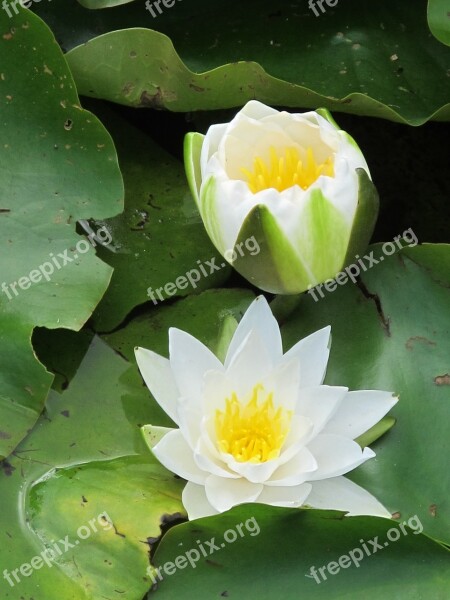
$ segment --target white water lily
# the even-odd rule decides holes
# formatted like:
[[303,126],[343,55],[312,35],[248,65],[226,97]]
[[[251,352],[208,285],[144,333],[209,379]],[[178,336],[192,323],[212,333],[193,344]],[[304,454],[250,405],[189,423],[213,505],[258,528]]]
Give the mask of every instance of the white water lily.
[[[364,251],[370,239],[378,212],[378,197],[363,155],[353,139],[336,125],[328,111],[321,109],[300,114],[277,111],[257,101],[249,101],[230,122],[211,126],[205,136],[198,133],[187,134],[185,145],[185,167],[191,190],[209,236],[220,253],[247,279],[265,291],[284,294],[299,293],[336,275],[347,264],[354,262],[355,255]],[[256,255],[244,252],[245,241],[254,237],[262,250]]]
[[136,348],[136,359],[145,382],[158,403],[179,427],[175,429],[145,426],[146,440],[154,454],[165,467],[187,480],[182,499],[190,519],[221,513],[240,503],[254,502],[287,507],[307,506],[347,511],[351,515],[391,516],[375,497],[342,475],[375,456],[370,448],[362,449],[354,440],[379,421],[398,400],[392,393],[383,391],[350,391],[345,387],[323,385],[329,353],[330,327],[322,329],[300,341],[284,355],[279,327],[264,297],[259,297],[251,304],[234,333],[223,365],[213,353],[194,337],[178,329],[169,329],[170,360],[144,348]]

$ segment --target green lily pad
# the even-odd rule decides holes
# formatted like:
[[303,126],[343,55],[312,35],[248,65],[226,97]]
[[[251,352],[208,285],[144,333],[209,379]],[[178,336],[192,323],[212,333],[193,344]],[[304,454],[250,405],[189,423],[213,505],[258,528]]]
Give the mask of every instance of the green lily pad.
[[64,58],[47,26],[38,17],[23,9],[18,10],[10,19],[4,10],[0,11],[0,130],[0,246],[1,293],[0,338],[2,373],[0,377],[0,457],[9,455],[36,421],[43,407],[52,379],[34,355],[30,340],[34,326],[79,329],[90,316],[109,283],[112,270],[96,257],[92,244],[75,233],[77,219],[111,217],[122,210],[123,186],[112,140],[98,119],[89,112],[81,109],[73,80]]
[[[121,593],[121,599],[140,600],[151,584],[148,573],[150,543],[160,536],[160,528],[171,515],[179,516],[183,509],[180,500],[182,485],[151,456],[141,438],[140,425],[155,420],[166,426],[171,422],[154,402],[150,401],[148,392],[142,384],[136,365],[131,366],[96,337],[75,376],[65,393],[50,392],[45,411],[30,435],[18,447],[8,462],[0,463],[0,492],[2,499],[0,531],[5,543],[0,546],[0,564],[9,572],[13,586],[4,576],[0,582],[0,596],[9,600],[33,597],[48,600],[90,600]],[[48,548],[55,552],[53,565],[42,564],[30,573],[27,567],[20,571],[21,565],[28,564]],[[74,546],[66,547],[65,538]],[[97,518],[107,512],[107,519]]]
[[73,0],[53,0],[51,4],[41,3],[35,8],[52,27],[65,50],[80,93],[131,106],[161,108],[177,111],[209,110],[243,105],[247,100],[256,98],[270,105],[314,107],[323,106],[332,110],[379,117],[419,126],[429,119],[446,120],[450,118],[448,66],[449,50],[430,35],[425,19],[426,3],[400,0],[393,5],[386,0],[374,3],[369,0],[345,0],[317,17],[304,0],[297,0],[278,7],[268,0],[248,0],[244,3],[235,1],[215,7],[207,0],[180,2],[153,17],[141,2],[105,11],[86,12]]
[[447,45],[450,45],[450,6],[446,0],[428,0],[428,8],[427,15],[429,28],[434,36],[441,42]]
[[[357,469],[348,476],[372,493],[393,513],[399,513],[404,520],[417,514],[423,524],[425,533],[445,543],[450,543],[449,499],[446,491],[450,484],[446,457],[443,448],[448,438],[447,424],[450,414],[449,394],[450,370],[450,311],[450,246],[442,244],[406,248],[390,257],[394,244],[385,244],[385,255],[380,244],[370,247],[368,252],[378,262],[361,275],[362,282],[358,287],[350,282],[340,285],[332,292],[314,290],[317,301],[308,292],[297,310],[282,327],[287,348],[300,338],[331,323],[332,341],[330,360],[325,382],[332,385],[344,385],[352,389],[372,389],[389,390],[399,394],[400,400],[389,414],[396,419],[396,426],[372,445],[378,456]],[[366,267],[370,265],[370,259],[363,259]]]
[[[180,500],[182,482],[177,480],[154,459],[150,462],[148,457],[126,457],[56,470],[53,475],[35,484],[29,491],[29,520],[30,526],[43,545],[55,553],[55,567],[59,569],[69,578],[74,589],[79,586],[88,598],[114,597],[118,593],[124,598],[140,598],[151,583],[150,549],[161,534],[161,527],[173,520],[185,516]],[[58,498],[58,506],[65,508],[55,513],[55,498]],[[68,551],[59,556],[57,551],[64,551],[70,543]]]
[[107,248],[100,248],[99,256],[115,269],[110,286],[94,314],[93,320],[97,331],[109,331],[118,326],[133,308],[147,302],[153,307],[167,299],[191,294],[220,285],[227,279],[231,270],[215,249],[209,239],[188,188],[182,163],[167,153],[148,136],[103,106],[95,105],[95,110],[112,135],[117,148],[125,185],[125,211],[112,219],[96,221],[93,230],[104,226],[112,232],[114,253]]
[[350,517],[342,518],[342,514],[324,511],[284,509],[252,504],[246,504],[219,516],[201,519],[172,528],[160,543],[154,558],[159,570],[153,577],[158,588],[154,595],[164,600],[181,597],[186,600],[218,598],[246,598],[254,600],[313,598],[319,600],[355,600],[362,597],[372,600],[389,597],[401,600],[419,600],[423,598],[446,598],[450,571],[447,550],[419,533],[421,524],[412,519],[410,529],[404,524],[373,517]]

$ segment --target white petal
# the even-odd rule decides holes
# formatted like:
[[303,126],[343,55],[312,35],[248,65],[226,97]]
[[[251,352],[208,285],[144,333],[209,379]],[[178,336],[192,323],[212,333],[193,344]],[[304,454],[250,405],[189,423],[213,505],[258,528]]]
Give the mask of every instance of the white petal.
[[279,459],[275,459],[261,463],[241,462],[236,461],[232,455],[223,453],[223,458],[230,469],[252,483],[264,483],[269,478],[270,478],[279,465]]
[[282,153],[287,147],[294,147],[301,153],[301,141],[297,142],[290,137],[274,119],[259,121],[240,115],[229,126],[219,145],[218,156],[220,163],[225,167],[227,175],[230,179],[247,181],[241,169],[252,171],[254,166],[254,158],[259,157],[267,164],[270,160],[270,147],[274,148],[277,153]]
[[324,196],[340,213],[344,218],[350,229],[355,215],[358,200],[359,188],[359,181],[357,173],[353,165],[350,164],[345,156],[338,154],[336,157],[334,166],[335,172],[335,177],[322,177],[320,180],[320,188]]
[[367,460],[374,457],[375,453],[369,448],[361,449],[359,445],[351,439],[331,434],[320,434],[308,443],[308,448],[314,456],[318,464],[318,469],[312,474],[308,480],[312,481],[334,477],[344,474],[355,468]]
[[[264,344],[257,330],[252,330],[248,335],[234,355],[227,370],[227,377],[232,384],[235,392],[241,402],[245,402],[249,400],[253,389],[256,385],[261,383],[273,368],[273,362],[269,350]],[[273,390],[265,390],[269,392]]]
[[182,502],[187,512],[189,520],[192,520],[213,515],[217,515],[219,513],[210,504],[207,499],[204,486],[198,485],[191,482],[188,482],[183,491],[182,496]]
[[197,339],[191,335],[185,332],[175,328],[169,328],[169,337],[170,363],[181,396],[200,397],[202,393],[203,385],[203,377],[206,372],[214,369],[219,370],[223,370],[223,366],[214,354],[203,344]]
[[179,399],[178,406],[178,423],[183,435],[190,446],[192,450],[194,450],[201,435],[201,424],[203,416],[202,407],[201,403],[198,398],[186,398],[184,397]]
[[348,437],[354,439],[364,433],[383,418],[390,409],[397,403],[398,399],[390,392],[370,390],[349,392],[344,398],[338,410],[332,417],[325,426],[324,433],[331,433]]
[[144,381],[157,402],[173,421],[178,424],[177,409],[177,399],[180,394],[170,365],[170,361],[150,350],[138,347],[135,351],[136,360]]
[[267,348],[274,360],[278,360],[282,355],[282,341],[279,326],[273,314],[265,297],[261,295],[256,298],[249,307],[243,316],[234,334],[228,350],[225,362],[225,367],[228,367],[234,356],[252,330],[257,331],[264,346]]
[[313,422],[314,426],[313,435],[320,433],[330,418],[340,410],[340,407],[348,392],[348,388],[342,387],[322,385],[315,387],[300,390],[300,397],[297,404],[296,413],[302,416],[307,417]]
[[[216,440],[214,425],[216,410],[223,410],[225,406],[225,400],[235,393],[239,401],[245,405],[250,399],[254,388],[257,384],[262,384],[259,399],[264,401],[269,394],[273,393],[273,401],[276,408],[281,406],[294,412],[297,403],[299,374],[297,360],[278,365],[272,371],[270,358],[264,352],[257,333],[253,332],[226,374],[215,371],[209,371],[204,378],[205,383],[202,414],[206,416],[208,420],[207,426],[212,440]],[[181,400],[180,402],[179,413],[181,414]]]
[[194,461],[193,453],[179,429],[171,431],[161,439],[159,443],[153,447],[153,453],[166,468],[181,477],[189,481],[199,484],[204,484],[208,474],[201,470]]
[[[322,163],[339,151],[340,147],[343,142],[337,130],[324,119],[321,120],[321,124],[319,125],[306,118],[304,114],[293,114],[283,111],[274,116],[266,117],[263,121],[264,125],[275,124],[292,140],[291,146],[300,146],[301,150],[300,154],[304,156],[307,148],[311,148],[318,163]],[[322,127],[322,122],[326,123],[326,127]],[[319,115],[316,116],[321,119]]]
[[268,116],[275,115],[279,113],[279,111],[260,102],[256,100],[249,100],[246,104],[240,111],[241,114],[253,119],[260,120]]
[[201,439],[199,440],[197,448],[194,453],[194,459],[199,468],[208,473],[211,474],[226,478],[236,479],[240,478],[240,475],[230,470],[226,464],[215,450],[207,436],[203,435]]
[[310,476],[318,467],[317,462],[311,452],[306,448],[302,448],[296,455],[287,462],[279,467],[273,474],[270,479],[265,482],[265,486],[295,486],[309,480]]
[[263,488],[263,484],[253,484],[244,479],[225,479],[211,474],[206,481],[205,488],[207,499],[214,508],[220,512],[223,512],[236,505],[248,502],[254,502],[260,494]]
[[339,130],[338,134],[340,141],[340,147],[338,151],[338,155],[343,157],[347,162],[351,170],[355,170],[358,168],[363,168],[370,177],[370,172],[366,161],[361,151],[351,136],[346,131]]
[[300,388],[300,381],[299,362],[297,358],[294,358],[290,361],[284,361],[278,364],[268,376],[262,382],[265,390],[269,392],[273,390],[273,401],[276,408],[281,407],[294,413],[299,402],[299,398],[302,391]]
[[306,148],[311,147],[317,161],[322,162],[347,147],[349,143],[334,126],[330,125],[326,120],[316,114],[315,119],[307,118],[302,114],[294,114],[284,111],[278,112],[260,105],[253,107],[249,107],[239,112],[229,125],[219,145],[219,154],[222,164],[226,164],[229,177],[235,179],[242,178],[240,167],[251,169],[255,156],[261,157],[265,162],[269,162],[269,148],[273,147],[277,153],[282,153],[289,147],[296,147],[301,156],[306,153]]
[[283,487],[271,487],[265,486],[257,501],[259,503],[268,504],[273,506],[288,507],[294,508],[302,506],[309,495],[312,486],[308,483],[303,483],[299,485]]
[[[243,382],[235,382],[231,381],[227,374],[216,371],[210,371],[205,374],[204,381],[204,385],[203,398],[201,398],[202,406],[201,412],[206,419],[213,430],[215,415],[217,409],[223,410],[226,398],[230,398],[233,392],[237,393],[236,384],[242,386]],[[215,435],[211,435],[211,439],[215,440]]]
[[215,166],[216,158],[212,158],[208,167],[211,172],[203,179],[200,192],[200,200],[202,208],[202,218],[207,231],[214,244],[223,256],[233,255],[231,251],[235,246],[240,229],[245,218],[256,205],[253,195],[244,181],[228,180],[225,174],[221,172],[221,167]]
[[216,124],[211,126],[208,130],[205,136],[202,147],[200,159],[200,162],[202,178],[205,176],[207,164],[213,154],[217,152],[220,143],[228,127],[228,122],[223,124]]
[[296,344],[284,355],[283,360],[289,360],[294,357],[298,357],[300,362],[300,383],[301,387],[309,387],[321,385],[325,376],[329,355],[331,326],[327,326],[303,339]]
[[284,443],[282,449],[279,461],[280,466],[295,456],[301,448],[305,446],[313,437],[313,433],[314,425],[309,418],[293,414],[290,425],[290,430]]
[[319,481],[312,482],[312,490],[307,500],[306,504],[312,508],[340,510],[348,512],[349,516],[365,515],[391,518],[391,514],[387,510],[378,500],[363,488],[344,477],[338,477]]

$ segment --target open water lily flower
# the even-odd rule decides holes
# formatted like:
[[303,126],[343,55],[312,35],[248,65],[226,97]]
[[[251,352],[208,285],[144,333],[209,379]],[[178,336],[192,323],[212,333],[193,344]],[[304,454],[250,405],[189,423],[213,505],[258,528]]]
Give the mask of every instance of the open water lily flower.
[[[300,293],[336,275],[347,264],[354,262],[356,254],[364,252],[370,239],[378,212],[378,195],[370,177],[369,169],[363,155],[354,140],[337,126],[328,111],[321,109],[300,114],[277,111],[257,101],[249,101],[230,122],[211,126],[205,136],[198,133],[187,134],[185,144],[185,165],[190,188],[209,236],[221,255],[253,284],[268,292],[284,294]],[[245,241],[255,238],[261,250],[257,255],[245,253]]]
[[170,360],[142,347],[135,350],[137,362],[146,384],[159,404],[179,427],[174,429],[148,426],[144,427],[146,439],[154,454],[165,467],[187,480],[182,499],[190,519],[220,513],[242,503],[254,502],[287,507],[307,506],[347,511],[351,515],[391,516],[378,500],[343,475],[376,455],[371,449],[360,447],[354,440],[380,420],[398,400],[391,393],[383,391],[350,391],[345,387],[323,385],[329,353],[330,328],[326,327],[300,341],[284,354],[279,327],[264,297],[259,297],[252,303],[239,324],[229,345],[224,364],[197,339],[178,329],[169,329]]

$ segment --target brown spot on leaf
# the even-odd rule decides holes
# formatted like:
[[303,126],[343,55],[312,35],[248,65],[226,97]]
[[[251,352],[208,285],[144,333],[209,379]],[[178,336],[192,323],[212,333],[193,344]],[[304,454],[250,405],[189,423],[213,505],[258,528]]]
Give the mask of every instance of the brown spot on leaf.
[[440,386],[441,385],[450,385],[450,374],[446,373],[448,374],[437,376],[434,379],[435,384]]
[[64,417],[69,418],[70,416],[70,411],[68,410],[64,410],[59,414],[62,414]]
[[437,512],[437,508],[436,504],[431,504],[429,508],[430,515],[433,517],[435,517]]
[[0,439],[9,439],[11,438],[11,434],[8,433],[0,430]]
[[134,90],[135,86],[132,82],[127,82],[122,89],[122,93],[126,96],[128,95]]
[[11,476],[16,469],[16,468],[11,465],[7,460],[6,460],[0,462],[0,467],[3,471],[6,476]]
[[139,101],[139,105],[143,107],[156,108],[161,108],[163,105],[161,89],[158,87],[156,93],[152,95],[147,91],[145,90],[142,92]]
[[166,90],[164,91],[158,86],[156,91],[152,96],[148,91],[144,90],[141,94],[139,101],[139,107],[143,107],[156,108],[156,109],[165,107],[166,102],[174,101],[178,98],[174,92]]
[[223,568],[223,564],[221,564],[217,562],[210,559],[206,559],[205,562],[212,566],[216,567]]
[[436,343],[431,341],[426,338],[422,336],[416,336],[409,338],[406,343],[405,346],[408,350],[412,350],[415,342],[419,342],[426,345],[431,346],[436,346]]
[[192,83],[190,83],[189,86],[191,88],[195,91],[200,92],[204,92],[205,90],[205,88],[203,88]]

